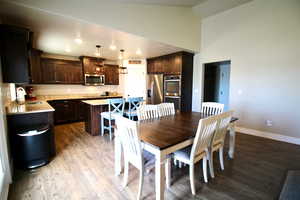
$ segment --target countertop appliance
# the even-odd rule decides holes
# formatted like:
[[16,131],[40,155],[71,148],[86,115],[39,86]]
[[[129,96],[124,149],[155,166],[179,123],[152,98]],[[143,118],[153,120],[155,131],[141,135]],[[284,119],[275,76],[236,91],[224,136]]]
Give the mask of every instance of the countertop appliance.
[[84,81],[85,81],[85,85],[91,85],[95,86],[104,85],[105,83],[105,76],[100,74],[85,74]]
[[18,87],[16,90],[16,100],[18,104],[24,104],[25,102],[25,97],[26,93],[23,87]]
[[166,75],[164,78],[164,102],[169,102],[174,103],[175,107],[176,110],[180,110],[181,102],[181,75]]
[[152,74],[154,75],[149,74],[148,76],[147,74],[147,98],[146,100],[148,104],[158,104],[163,102],[163,74]]

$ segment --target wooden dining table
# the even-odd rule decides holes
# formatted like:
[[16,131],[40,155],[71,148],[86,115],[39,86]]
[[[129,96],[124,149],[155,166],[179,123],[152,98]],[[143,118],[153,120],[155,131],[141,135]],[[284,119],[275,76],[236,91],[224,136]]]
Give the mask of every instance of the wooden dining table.
[[[153,120],[146,120],[138,122],[139,137],[142,142],[144,150],[145,150],[155,155],[155,186],[156,200],[160,200],[164,199],[164,195],[165,187],[170,187],[170,169],[171,165],[170,160],[171,154],[176,151],[192,144],[198,127],[199,120],[209,116],[198,112],[178,112],[172,116],[161,117]],[[115,174],[117,175],[121,174],[122,168],[122,147],[116,130],[115,139]],[[232,118],[229,129],[229,157],[233,160],[235,147],[235,124],[238,119],[236,118]]]

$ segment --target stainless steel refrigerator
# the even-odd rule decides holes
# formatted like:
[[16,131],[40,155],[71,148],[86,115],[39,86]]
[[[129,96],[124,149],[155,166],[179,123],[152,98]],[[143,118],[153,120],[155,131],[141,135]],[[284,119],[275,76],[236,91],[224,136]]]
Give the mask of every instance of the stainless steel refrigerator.
[[164,88],[163,79],[163,74],[155,74],[151,75],[147,75],[147,104],[158,104],[163,102],[164,101],[163,97],[164,99],[163,86]]

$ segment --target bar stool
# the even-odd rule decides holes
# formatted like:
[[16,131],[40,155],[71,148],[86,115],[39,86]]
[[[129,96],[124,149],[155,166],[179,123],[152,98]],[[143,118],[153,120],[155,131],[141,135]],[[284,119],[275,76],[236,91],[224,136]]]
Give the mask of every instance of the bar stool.
[[129,109],[124,112],[127,117],[132,120],[133,120],[134,117],[137,116],[137,109],[141,104],[143,100],[143,97],[129,97],[128,99]]
[[[106,130],[108,130],[110,135],[110,140],[112,140],[112,120],[115,120],[115,115],[119,115],[123,116],[124,111],[125,101],[123,98],[118,98],[116,99],[108,99],[108,108],[109,108],[108,112],[102,112],[101,115],[101,134],[103,137],[105,129]],[[107,121],[108,119],[108,126],[105,126],[104,122],[106,118]]]

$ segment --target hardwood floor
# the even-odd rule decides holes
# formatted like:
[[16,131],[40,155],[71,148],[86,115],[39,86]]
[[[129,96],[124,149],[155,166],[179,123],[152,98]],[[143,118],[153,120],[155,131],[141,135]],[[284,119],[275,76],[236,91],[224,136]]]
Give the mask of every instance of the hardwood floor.
[[[32,171],[15,171],[14,181],[10,188],[9,197],[10,200],[45,200],[57,200],[82,199],[86,200],[107,199],[136,199],[138,188],[138,171],[131,166],[129,174],[129,182],[128,187],[123,188],[121,183],[123,176],[117,177],[114,174],[113,142],[110,142],[108,137],[92,136],[85,132],[83,123],[72,123],[74,124],[60,125],[55,127],[57,151],[57,155],[53,161],[45,167]],[[241,134],[237,134],[236,143],[236,152],[234,160],[229,160],[227,154],[225,157],[225,171],[220,172],[217,152],[214,154],[215,172],[216,177],[207,184],[204,184],[200,162],[197,166],[195,171],[196,177],[195,183],[197,196],[193,197],[191,193],[189,180],[188,167],[180,169],[176,167],[172,166],[172,186],[165,194],[166,199],[205,199],[209,200],[218,199],[236,199],[240,200],[245,199],[276,199],[279,195],[287,170],[292,169],[300,169],[300,146],[279,142],[257,137]],[[154,170],[146,176],[142,195],[143,199],[155,199],[154,182]],[[226,144],[226,154],[228,149],[228,144]]]

